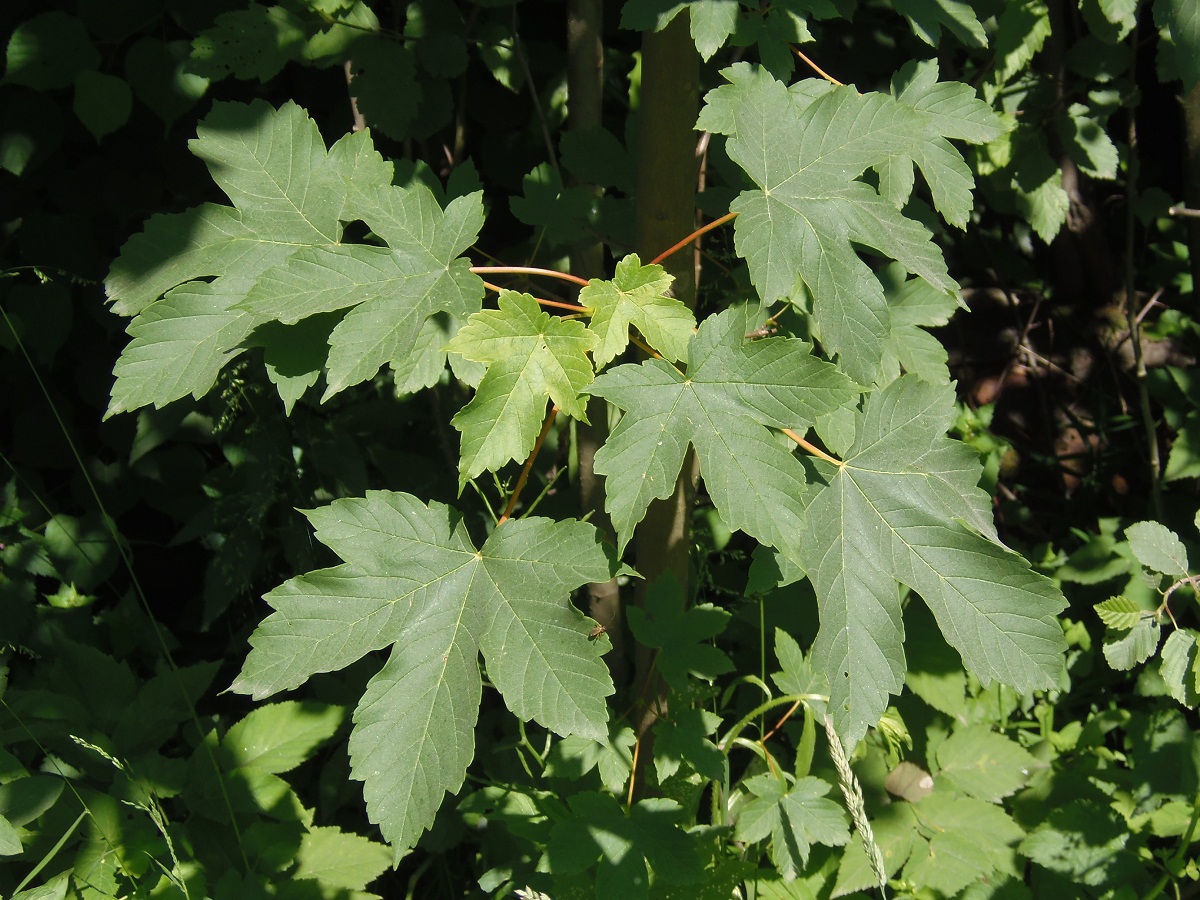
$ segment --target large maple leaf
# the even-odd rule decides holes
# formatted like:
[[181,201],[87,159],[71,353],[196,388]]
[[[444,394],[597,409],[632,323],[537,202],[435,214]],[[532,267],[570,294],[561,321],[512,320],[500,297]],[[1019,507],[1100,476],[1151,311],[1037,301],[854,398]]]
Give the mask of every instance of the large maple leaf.
[[906,375],[871,395],[856,423],[856,440],[825,486],[807,504],[800,560],[817,590],[822,625],[812,650],[813,664],[830,675],[829,711],[843,740],[851,747],[885,711],[889,695],[901,692],[905,670],[900,584],[917,592],[932,611],[947,641],[959,652],[967,668],[985,682],[996,680],[1021,691],[1055,686],[1064,666],[1065,640],[1054,616],[1066,606],[1059,589],[999,542],[991,518],[989,497],[977,486],[982,468],[968,447],[943,436],[953,413],[954,387],[927,383]]
[[[376,152],[367,133],[347,135],[327,150],[313,121],[292,102],[276,110],[261,100],[250,104],[219,103],[200,125],[192,149],[234,205],[205,204],[182,213],[156,216],[124,246],[105,283],[116,313],[137,316],[128,328],[132,339],[113,369],[117,379],[107,415],[151,404],[162,406],[185,395],[204,396],[224,365],[249,344],[253,329],[272,321],[291,325],[315,314],[349,310],[324,341],[308,342],[307,359],[289,353],[290,386],[277,370],[273,377],[286,401],[293,402],[298,382],[314,383],[316,372],[327,371],[327,396],[374,375],[381,366],[408,359],[425,319],[440,311],[463,318],[479,308],[483,285],[458,255],[472,243],[484,217],[479,195],[457,199],[443,212],[424,185],[392,186],[393,167]],[[363,220],[387,247],[342,243],[344,222]],[[284,329],[261,332],[252,342],[266,344],[268,357],[293,336]]]
[[706,489],[726,523],[780,549],[794,542],[800,526],[805,480],[803,466],[770,429],[807,428],[816,418],[853,401],[858,388],[832,365],[814,357],[808,344],[792,338],[746,339],[752,321],[744,308],[727,310],[706,320],[691,341],[686,374],[660,359],[615,367],[599,377],[586,389],[623,409],[626,413],[594,460],[596,471],[606,476],[606,506],[623,549],[650,502],[670,495],[690,444],[695,447]]
[[607,734],[605,697],[614,690],[597,642],[589,641],[589,622],[569,602],[568,593],[585,583],[609,579],[617,569],[592,525],[535,518],[505,521],[476,550],[454,511],[439,503],[424,504],[408,494],[374,491],[359,499],[346,499],[306,513],[321,540],[346,562],[292,579],[265,596],[275,610],[251,636],[252,649],[232,689],[259,698],[299,686],[315,673],[341,670],[371,651],[392,647],[386,666],[371,679],[356,711],[350,745],[352,776],[364,782],[368,811],[401,858],[431,823],[444,794],[459,789],[474,753],[474,730],[481,693],[478,653],[486,660],[488,675],[514,713],[557,732],[603,740]]
[[813,298],[812,314],[817,336],[846,372],[865,385],[874,379],[888,329],[888,308],[881,285],[856,251],[855,244],[874,248],[938,288],[949,291],[957,289],[926,227],[907,217],[869,185],[857,179],[869,168],[882,167],[896,157],[911,159],[915,148],[929,141],[927,121],[885,94],[859,94],[852,88],[802,83],[791,88],[747,64],[738,64],[721,72],[731,82],[710,92],[697,126],[729,135],[728,153],[759,187],[742,193],[730,207],[739,214],[734,226],[737,253],[747,260],[754,285],[765,302],[793,295],[801,279]]

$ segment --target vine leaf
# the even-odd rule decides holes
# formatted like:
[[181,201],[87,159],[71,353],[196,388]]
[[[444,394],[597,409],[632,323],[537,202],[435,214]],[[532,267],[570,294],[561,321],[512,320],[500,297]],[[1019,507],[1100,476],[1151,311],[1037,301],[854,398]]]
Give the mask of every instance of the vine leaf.
[[667,295],[673,279],[660,265],[642,265],[638,254],[630,254],[618,263],[612,281],[593,279],[579,293],[579,303],[594,309],[589,328],[601,339],[593,357],[598,370],[624,351],[629,342],[628,331],[630,326],[636,327],[649,344],[669,361],[686,361],[688,344],[696,326],[694,316],[684,303]]
[[478,653],[482,650],[490,678],[516,716],[537,721],[557,733],[604,740],[608,734],[605,698],[614,688],[596,645],[588,640],[589,622],[567,602],[569,593],[584,583],[610,578],[616,568],[591,525],[534,518],[505,521],[476,551],[456,513],[440,503],[425,505],[408,494],[374,491],[359,499],[346,499],[306,513],[318,538],[346,562],[293,578],[264,598],[275,610],[251,635],[252,650],[231,689],[260,698],[299,686],[313,674],[340,670],[372,651],[393,647],[385,667],[371,679],[355,713],[350,748],[353,778],[364,781],[368,812],[401,858],[431,823],[443,796],[460,788],[474,752],[474,729],[481,693]]
[[672,492],[689,444],[695,447],[706,488],[725,522],[779,549],[794,541],[800,526],[805,479],[802,465],[769,428],[806,428],[818,417],[854,400],[858,388],[833,366],[814,357],[806,343],[790,338],[745,339],[748,320],[745,307],[727,310],[704,321],[691,342],[687,375],[660,359],[619,366],[598,377],[587,390],[614,403],[626,413],[594,460],[596,471],[606,476],[606,506],[623,550],[651,500],[665,498]]
[[1049,580],[1031,571],[1026,562],[999,543],[991,519],[989,497],[977,487],[981,464],[966,446],[943,437],[953,412],[954,392],[950,385],[932,385],[907,375],[872,394],[857,422],[856,439],[844,461],[809,504],[801,544],[803,564],[817,591],[822,626],[811,651],[815,668],[831,673],[830,714],[843,741],[851,747],[884,712],[890,694],[900,693],[905,669],[899,583],[919,593],[934,615],[945,638],[961,655],[966,666],[986,683],[996,679],[1020,691],[1054,687],[1064,667],[1065,641],[1054,616],[1066,606],[1061,594]]
[[475,313],[444,349],[488,366],[472,400],[452,418],[452,423],[462,434],[460,464],[460,487],[485,470],[496,470],[510,460],[524,459],[534,447],[545,412],[548,397],[562,412],[586,422],[586,402],[579,394],[592,380],[594,372],[587,355],[600,340],[581,323],[552,317],[541,311],[535,298],[527,294],[502,290],[497,309]]
[[928,142],[925,121],[910,108],[882,94],[860,94],[852,87],[834,87],[817,91],[791,90],[762,71],[742,62],[721,72],[730,83],[709,93],[697,127],[729,134],[728,153],[759,188],[741,193],[730,208],[739,213],[734,225],[737,254],[747,260],[754,285],[765,302],[793,295],[799,278],[811,293],[817,337],[850,376],[867,385],[873,381],[888,328],[888,310],[881,285],[855,250],[855,243],[876,249],[941,290],[957,289],[926,227],[906,217],[872,187],[856,179],[868,168],[882,166],[894,157],[906,157]]
[[[290,339],[286,330],[252,336],[256,327],[275,321],[289,326],[321,312],[344,315],[329,337],[328,395],[374,375],[380,366],[409,358],[424,320],[440,310],[464,318],[479,308],[483,284],[457,255],[473,242],[483,217],[480,195],[457,199],[443,212],[425,186],[392,186],[393,167],[376,152],[367,133],[347,135],[327,150],[313,121],[290,101],[278,110],[259,100],[251,104],[217,103],[199,127],[190,146],[234,205],[205,204],[182,213],[156,216],[124,245],[105,282],[115,312],[135,317],[128,330],[133,339],[114,367],[116,379],[107,416],[152,404],[160,407],[189,393],[198,398],[209,391],[223,366],[250,344],[264,344],[268,357],[288,358],[275,344]],[[360,220],[391,247],[342,244],[343,223]],[[314,377],[303,374],[277,381],[289,407]],[[325,360],[305,360],[304,374],[318,370]]]

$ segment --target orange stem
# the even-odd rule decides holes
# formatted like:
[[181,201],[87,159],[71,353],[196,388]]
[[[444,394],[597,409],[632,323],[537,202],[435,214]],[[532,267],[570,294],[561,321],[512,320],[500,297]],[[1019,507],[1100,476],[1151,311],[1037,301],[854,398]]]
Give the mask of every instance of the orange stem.
[[543,426],[530,455],[524,465],[514,489],[510,496],[504,512],[498,521],[497,526],[508,520],[527,481],[532,465],[538,454],[545,440],[558,412],[557,406],[552,406],[550,411],[545,420]]
[[803,449],[811,454],[838,466],[842,466],[843,462],[825,452],[808,441],[790,429],[784,428],[781,431]]
[[800,706],[803,701],[797,700],[781,718],[771,730],[760,738],[760,741],[764,746],[765,751],[765,742],[771,738],[786,722],[796,711]]
[[844,86],[844,82],[840,81],[829,74],[822,69],[799,49],[793,46],[792,51],[822,77],[828,81],[838,86]]
[[652,357],[661,359],[664,357],[647,344],[631,333],[629,336],[630,341]]
[[567,281],[583,286],[589,285],[587,280],[575,275],[537,267],[513,266],[472,266],[470,270],[477,274],[528,274],[541,275]]
[[685,238],[661,253],[650,261],[649,265],[657,264],[709,231],[722,225],[734,218],[738,214],[734,212],[729,212],[696,230]]
[[[534,298],[540,305],[553,307],[568,310],[586,315],[590,315],[592,312],[591,308],[563,302],[534,297]],[[484,287],[498,293],[505,289],[484,280]]]

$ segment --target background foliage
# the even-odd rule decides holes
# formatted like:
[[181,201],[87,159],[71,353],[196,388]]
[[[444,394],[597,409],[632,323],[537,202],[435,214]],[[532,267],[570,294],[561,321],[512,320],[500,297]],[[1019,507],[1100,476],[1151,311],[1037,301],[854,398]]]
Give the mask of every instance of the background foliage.
[[[572,123],[567,10],[555,2],[177,1],[6,3],[0,109],[2,454],[0,556],[0,895],[18,897],[712,896],[1145,897],[1196,892],[1200,775],[1195,577],[1200,451],[1193,282],[1200,262],[1200,14],[1186,0],[940,0],[629,3],[604,10],[600,120]],[[653,188],[639,166],[655,122],[643,35],[675,33],[697,60],[703,107],[683,154],[700,158],[700,211],[739,217],[668,259],[638,231]],[[681,570],[638,588],[635,528],[694,462],[702,476]],[[628,604],[606,635],[568,599],[612,578]],[[613,429],[594,457],[607,502],[588,513],[586,429]],[[575,271],[576,283],[470,270],[491,263]],[[700,261],[694,304],[678,274]]]

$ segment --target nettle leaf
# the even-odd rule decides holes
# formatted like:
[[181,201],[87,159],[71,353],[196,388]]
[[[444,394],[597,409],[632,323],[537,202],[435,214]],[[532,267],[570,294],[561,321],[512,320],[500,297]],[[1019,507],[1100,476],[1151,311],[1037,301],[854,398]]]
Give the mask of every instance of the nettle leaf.
[[980,463],[966,445],[933,435],[945,434],[953,413],[954,390],[905,376],[872,394],[858,420],[855,443],[827,484],[810,502],[800,544],[805,568],[817,592],[822,625],[811,651],[814,666],[831,674],[830,712],[842,741],[851,746],[881,717],[890,695],[901,692],[905,668],[899,582],[922,595],[948,642],[960,653],[967,668],[986,683],[996,679],[1021,691],[1055,686],[1064,666],[1065,640],[1054,617],[1066,604],[1056,587],[998,541],[991,519],[989,498],[978,486]]
[[786,337],[746,340],[748,313],[737,307],[706,319],[691,342],[686,375],[661,359],[615,367],[597,378],[587,392],[606,398],[626,413],[596,457],[596,471],[606,476],[606,504],[623,550],[651,500],[665,498],[672,492],[689,444],[695,448],[707,490],[725,523],[777,548],[795,541],[801,519],[805,477],[802,465],[769,428],[807,428],[816,418],[854,400],[858,388],[833,366],[816,358],[806,343]]
[[913,144],[909,150],[891,157],[881,171],[880,193],[900,208],[906,202],[913,186],[912,164],[919,167],[930,189],[935,207],[950,224],[965,229],[972,206],[973,175],[961,155],[946,139],[956,139],[975,144],[986,144],[996,139],[1007,130],[999,116],[979,98],[970,86],[959,82],[938,82],[939,70],[936,60],[909,62],[893,77],[891,91],[896,100],[911,110],[923,133],[923,139]]
[[485,470],[496,470],[510,460],[523,459],[531,452],[545,414],[547,397],[565,414],[586,422],[586,399],[579,394],[593,379],[593,369],[587,355],[599,341],[582,323],[553,317],[541,311],[535,298],[527,294],[503,290],[498,298],[499,309],[474,313],[445,349],[489,366],[471,401],[453,417],[452,424],[461,432],[460,487]]
[[[402,364],[412,353],[426,318],[442,311],[464,319],[479,308],[483,285],[458,255],[472,243],[484,216],[479,195],[457,199],[443,212],[430,192],[421,185],[392,186],[393,167],[375,152],[368,133],[348,134],[327,150],[313,121],[290,101],[277,111],[261,100],[250,104],[217,103],[199,127],[191,151],[202,159],[234,207],[206,204],[178,214],[156,216],[123,246],[105,284],[115,312],[136,317],[128,329],[133,338],[114,367],[116,379],[107,416],[148,405],[162,406],[189,393],[198,398],[210,390],[222,367],[251,343],[263,344],[284,402],[292,405],[320,367],[328,367],[326,397],[375,375],[382,365]],[[250,334],[267,323],[290,325],[327,312],[342,316],[328,337],[329,360],[275,347],[294,338],[288,330]],[[344,222],[363,220],[389,247],[341,244]]]
[[630,628],[635,638],[644,646],[658,650],[656,665],[658,671],[671,689],[682,694],[686,691],[688,674],[710,680],[733,670],[733,665],[725,653],[708,642],[723,632],[730,618],[730,613],[711,604],[697,604],[685,610],[683,590],[675,576],[668,572],[647,588],[644,609],[631,606],[627,611]]
[[851,86],[826,88],[814,99],[788,87],[762,71],[742,62],[721,72],[730,83],[707,94],[705,104],[717,106],[712,117],[702,113],[698,126],[730,134],[728,154],[760,188],[742,193],[730,207],[739,214],[735,222],[735,249],[748,262],[752,280],[764,302],[793,295],[799,277],[812,295],[814,333],[847,373],[864,385],[873,382],[888,329],[888,310],[881,285],[855,249],[856,244],[876,249],[941,290],[958,289],[926,227],[904,216],[892,203],[857,178],[869,168],[882,166],[894,157],[909,157],[928,142],[926,120],[889,96],[873,93],[861,95]]
[[474,752],[474,729],[481,692],[478,656],[482,650],[490,678],[516,716],[537,721],[560,735],[576,734],[601,741],[607,734],[605,698],[614,688],[597,646],[588,640],[589,622],[567,600],[579,585],[611,577],[616,568],[591,525],[534,518],[505,521],[476,551],[456,513],[442,504],[425,505],[408,494],[372,491],[365,498],[341,500],[306,513],[319,539],[346,562],[292,579],[264,597],[275,610],[251,635],[251,651],[232,689],[259,698],[299,686],[313,674],[340,670],[372,651],[393,647],[385,667],[371,679],[355,713],[350,748],[353,777],[364,782],[368,813],[401,858],[431,823],[444,794],[458,790]]
[[1031,754],[1015,742],[983,725],[972,725],[957,730],[938,747],[936,754],[939,768],[938,781],[973,797],[993,803],[998,803],[1024,785],[1036,763]]
[[684,303],[668,295],[673,279],[660,265],[642,265],[637,254],[630,254],[618,263],[612,281],[593,279],[579,292],[579,302],[593,310],[589,328],[601,339],[593,357],[598,370],[622,353],[629,343],[628,329],[635,326],[650,346],[671,362],[686,361],[688,345],[696,327],[695,318]]
[[1186,549],[1176,534],[1161,523],[1154,521],[1142,521],[1129,526],[1125,532],[1131,548],[1138,561],[1148,569],[1174,577],[1187,577],[1189,567]]
[[936,792],[911,805],[927,841],[923,839],[913,851],[904,869],[904,878],[919,888],[931,888],[945,896],[953,896],[969,884],[996,871],[1012,872],[1015,866],[1014,847],[1026,834],[1000,807],[977,799]]

